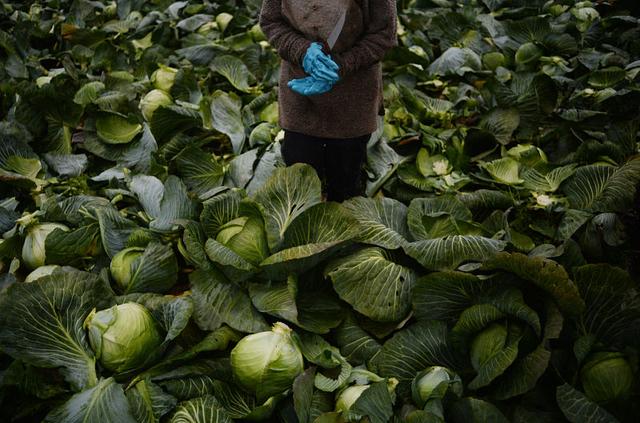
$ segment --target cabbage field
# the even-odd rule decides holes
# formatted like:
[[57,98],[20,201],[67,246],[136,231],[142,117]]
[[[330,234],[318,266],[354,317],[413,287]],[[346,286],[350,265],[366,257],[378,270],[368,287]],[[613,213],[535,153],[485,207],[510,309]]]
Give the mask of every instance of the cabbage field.
[[297,423],[387,422],[430,423],[635,423],[640,415],[640,8],[635,0],[398,0],[398,46],[388,52],[383,64],[386,115],[368,143],[367,195],[339,203],[323,201],[321,183],[312,167],[300,163],[286,168],[280,153],[277,88],[280,60],[257,24],[261,0],[0,0],[0,421],[75,423],[224,423],[250,421]]

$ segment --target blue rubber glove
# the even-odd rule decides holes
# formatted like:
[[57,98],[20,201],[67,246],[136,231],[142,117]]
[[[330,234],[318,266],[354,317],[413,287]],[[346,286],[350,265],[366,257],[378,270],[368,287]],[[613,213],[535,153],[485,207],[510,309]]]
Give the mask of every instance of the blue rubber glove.
[[302,95],[308,96],[321,94],[330,91],[333,86],[333,82],[321,79],[317,79],[312,76],[307,77],[299,79],[295,79],[288,82],[288,86],[294,91]]
[[313,42],[307,50],[303,59],[303,68],[307,74],[316,78],[316,79],[329,81],[335,84],[339,79],[338,71],[339,67],[333,59],[322,51],[322,45],[317,42]]

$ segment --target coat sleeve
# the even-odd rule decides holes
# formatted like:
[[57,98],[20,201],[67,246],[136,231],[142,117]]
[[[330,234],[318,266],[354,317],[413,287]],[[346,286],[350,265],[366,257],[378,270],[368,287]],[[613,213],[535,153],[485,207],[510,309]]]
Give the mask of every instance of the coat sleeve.
[[341,77],[351,74],[362,68],[368,67],[382,60],[387,50],[397,45],[397,23],[396,0],[369,0],[370,21],[368,27],[363,35],[350,49],[340,53],[331,55],[340,67],[339,73]]
[[292,26],[282,14],[281,9],[281,0],[264,0],[259,19],[259,23],[269,42],[276,50],[281,58],[296,65],[301,66],[303,58],[311,42]]

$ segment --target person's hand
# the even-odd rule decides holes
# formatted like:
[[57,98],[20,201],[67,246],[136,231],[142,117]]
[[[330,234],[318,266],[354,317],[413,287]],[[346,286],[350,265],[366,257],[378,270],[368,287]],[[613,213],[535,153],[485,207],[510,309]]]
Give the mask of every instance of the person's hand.
[[338,71],[339,67],[333,59],[322,51],[322,45],[317,42],[312,42],[303,59],[303,67],[306,73],[318,80],[324,80],[335,84],[339,79]]
[[294,91],[302,95],[308,96],[321,94],[330,91],[333,86],[333,82],[321,79],[317,79],[312,76],[307,77],[299,79],[294,79],[288,82],[288,86]]

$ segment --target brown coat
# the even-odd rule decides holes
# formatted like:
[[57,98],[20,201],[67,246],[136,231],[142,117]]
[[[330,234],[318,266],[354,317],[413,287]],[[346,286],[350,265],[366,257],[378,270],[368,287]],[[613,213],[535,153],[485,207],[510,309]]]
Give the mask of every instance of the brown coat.
[[[394,0],[264,0],[260,16],[260,25],[271,44],[282,58],[279,88],[279,123],[282,128],[318,137],[331,138],[351,138],[373,133],[376,128],[377,114],[384,114],[382,103],[382,82],[381,61],[386,51],[397,44],[396,31],[396,4]],[[302,60],[311,41],[325,41],[337,21],[343,7],[348,8],[344,27],[330,56],[339,64],[340,81],[327,93],[313,96],[303,96],[291,90],[287,85],[288,80],[307,77],[302,66]]]

